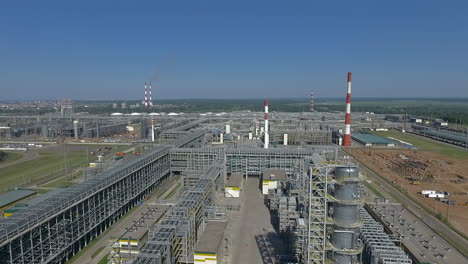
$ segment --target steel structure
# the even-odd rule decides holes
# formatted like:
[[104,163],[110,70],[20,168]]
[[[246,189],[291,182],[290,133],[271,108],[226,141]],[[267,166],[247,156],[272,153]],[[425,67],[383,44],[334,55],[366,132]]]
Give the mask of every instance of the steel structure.
[[169,150],[174,147],[186,147],[200,145],[204,135],[203,131],[198,131],[172,141],[167,145],[160,146],[138,159],[130,161],[122,166],[103,173],[80,184],[69,188],[39,203],[32,208],[22,209],[9,218],[0,220],[0,263],[14,264],[39,263],[62,263],[75,254],[90,241],[119,218],[151,192],[160,181],[169,174],[170,167]]
[[215,183],[222,173],[221,163],[213,163],[200,178],[195,186],[183,194],[178,203],[172,207],[163,219],[157,225],[155,231],[151,233],[147,243],[133,263],[144,264],[165,264],[187,262],[190,255],[193,254],[193,248],[197,240],[198,233],[202,225],[206,205],[213,205],[213,198]]
[[413,132],[417,134],[437,140],[449,143],[467,148],[468,146],[468,128],[466,133],[457,132],[453,131],[429,128],[429,127],[413,125],[412,128],[414,129]]
[[401,241],[397,238],[389,235],[385,233],[383,225],[375,220],[368,212],[365,208],[360,208],[360,216],[363,221],[360,236],[364,244],[364,249],[362,259],[362,264],[391,264],[393,263],[410,264],[413,262],[409,257],[398,245]]
[[[149,234],[148,240],[133,263],[188,263],[193,253],[193,249],[210,209],[214,208],[215,190],[223,188],[226,173],[241,173],[247,175],[261,175],[264,169],[283,169],[288,177],[272,195],[277,203],[281,230],[292,232],[287,239],[293,256],[302,263],[324,263],[329,260],[339,263],[356,263],[363,247],[358,237],[362,223],[359,218],[358,211],[362,203],[360,188],[361,178],[357,168],[332,165],[337,159],[338,148],[330,145],[332,133],[327,129],[315,129],[314,120],[287,120],[278,127],[272,126],[271,135],[272,142],[280,141],[285,132],[290,133],[289,142],[300,145],[321,142],[325,144],[301,148],[281,147],[266,148],[254,147],[238,147],[239,143],[234,139],[225,139],[231,145],[205,146],[205,133],[210,128],[223,127],[228,121],[231,134],[241,137],[238,133],[254,131],[256,124],[241,116],[236,119],[219,118],[217,122],[213,119],[184,119],[180,122],[167,123],[156,129],[159,135],[158,140],[167,144],[158,145],[147,154],[120,167],[106,172],[49,198],[26,210],[18,211],[11,218],[0,220],[0,263],[62,263],[72,256],[152,191],[170,173],[183,175],[186,190],[177,202]],[[334,168],[334,178],[328,176],[329,168]]]
[[273,143],[284,143],[284,135],[287,134],[287,145],[332,145],[332,130],[318,130],[320,129],[312,130],[300,130],[294,129],[296,130],[277,130],[270,133],[270,141]]
[[304,263],[317,264],[324,263],[326,256],[325,252],[326,248],[327,212],[327,200],[326,196],[327,192],[327,167],[318,167],[317,165],[320,164],[320,159],[316,157],[314,163],[309,165],[314,165],[316,166],[310,168],[308,174],[311,176],[307,179],[309,188],[309,193],[307,201],[307,212],[308,218],[306,248],[305,260]]
[[170,151],[171,157],[171,171],[177,172],[188,171],[199,171],[205,169],[217,160],[225,160],[227,173],[245,173],[251,175],[260,175],[263,169],[274,168],[285,169],[288,174],[292,174],[294,169],[294,163],[303,158],[318,153],[333,160],[337,153],[337,148],[333,146],[316,146],[302,149],[296,148],[271,148],[267,149],[257,148],[236,148],[214,147],[205,147],[194,149],[188,149],[184,148],[174,149]]

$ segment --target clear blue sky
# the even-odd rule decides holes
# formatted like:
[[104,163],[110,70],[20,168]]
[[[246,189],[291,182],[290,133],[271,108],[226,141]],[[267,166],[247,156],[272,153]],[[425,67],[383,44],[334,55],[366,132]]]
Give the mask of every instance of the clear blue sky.
[[0,1],[0,99],[54,99],[68,97],[75,99],[141,99],[143,92],[143,84],[158,72],[159,80],[153,83],[154,98],[265,98],[306,97],[310,89],[314,89],[318,97],[344,97],[346,90],[346,71],[353,71],[353,97],[468,97],[468,1],[415,1],[411,0],[391,1],[238,1],[203,0],[183,1],[35,1]]

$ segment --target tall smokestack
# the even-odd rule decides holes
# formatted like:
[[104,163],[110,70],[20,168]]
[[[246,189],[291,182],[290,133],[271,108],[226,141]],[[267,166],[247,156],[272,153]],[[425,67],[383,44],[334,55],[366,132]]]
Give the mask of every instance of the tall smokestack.
[[152,107],[153,106],[152,99],[152,86],[150,81],[149,86],[149,107]]
[[151,137],[153,143],[155,140],[155,131],[154,120],[154,116],[151,116],[151,127],[152,131],[151,132]]
[[144,91],[144,106],[147,107],[148,107],[148,103],[147,90],[147,85],[145,82]]
[[351,91],[352,73],[348,71],[347,78],[347,89],[346,104],[345,125],[345,129],[343,142],[343,146],[347,147],[351,146],[351,99]]
[[310,93],[310,112],[314,112],[315,111],[314,108],[314,93],[312,90]]
[[269,104],[268,100],[265,100],[264,103],[265,109],[265,113],[264,117],[265,121],[265,125],[264,132],[265,130],[264,139],[264,148],[266,148],[267,150],[269,143],[269,134],[268,127],[269,129],[268,118],[268,110]]

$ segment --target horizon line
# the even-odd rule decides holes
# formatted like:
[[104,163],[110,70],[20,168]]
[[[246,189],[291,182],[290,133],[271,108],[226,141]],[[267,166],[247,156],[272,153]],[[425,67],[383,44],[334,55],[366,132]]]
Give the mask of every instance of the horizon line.
[[[307,100],[311,97],[252,97],[250,98],[167,98],[156,100],[152,100],[154,101],[177,100],[262,100],[266,99],[275,100]],[[65,99],[70,99],[73,101],[93,101],[97,102],[102,101],[144,101],[140,99],[76,99],[64,97],[54,99],[6,99],[0,100],[0,102],[15,102],[44,101],[59,101]],[[390,100],[395,99],[441,99],[448,100],[446,99],[467,100],[468,97],[359,97],[357,96],[352,99],[386,99]],[[345,98],[341,97],[316,97],[314,99],[334,99],[341,100]]]

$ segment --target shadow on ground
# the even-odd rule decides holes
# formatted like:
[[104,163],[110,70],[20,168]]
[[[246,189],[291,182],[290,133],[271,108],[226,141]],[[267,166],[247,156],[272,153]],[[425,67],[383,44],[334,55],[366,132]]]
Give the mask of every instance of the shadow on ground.
[[274,232],[266,232],[263,234],[255,235],[256,244],[260,252],[262,258],[263,264],[274,264],[283,263],[287,259],[291,259],[290,255],[288,254],[286,246],[285,247],[284,242],[278,234]]

